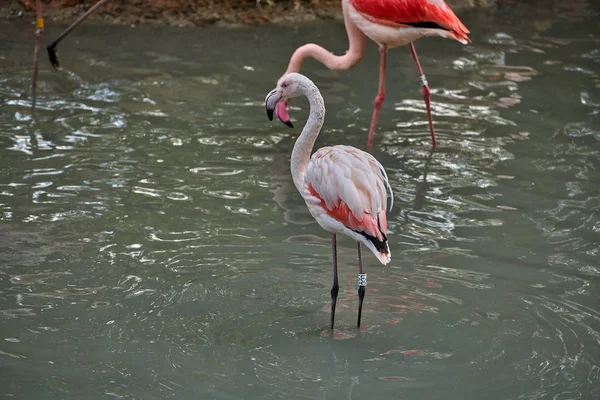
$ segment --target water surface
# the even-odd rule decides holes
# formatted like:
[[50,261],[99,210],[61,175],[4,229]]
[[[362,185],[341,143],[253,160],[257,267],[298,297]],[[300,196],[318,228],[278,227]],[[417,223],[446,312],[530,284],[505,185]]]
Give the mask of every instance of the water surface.
[[[416,44],[431,87],[439,148],[429,159],[430,140],[415,68],[407,48],[394,49],[389,56],[387,95],[372,153],[385,165],[395,192],[395,206],[388,216],[392,262],[384,267],[370,254],[364,255],[368,280],[362,329],[356,330],[356,245],[347,238],[338,240],[341,288],[335,332],[328,331],[331,270],[329,236],[312,219],[290,180],[289,154],[308,111],[305,99],[293,101],[294,130],[266,119],[263,103],[296,47],[310,40],[341,54],[347,49],[343,23],[330,22],[288,27],[177,29],[83,25],[59,47],[64,70],[55,73],[44,58],[41,66],[37,110],[32,116],[29,92],[33,38],[30,24],[0,22],[0,393],[8,398],[85,399],[594,399],[600,398],[600,142],[600,34],[598,9],[591,0],[513,5],[495,10],[460,12],[472,32],[472,46],[430,37]],[[364,149],[377,83],[378,53],[370,42],[366,58],[351,71],[337,73],[309,60],[303,70],[322,90],[327,108],[326,125],[316,145],[347,144]],[[45,36],[52,39],[63,27],[51,23]]]

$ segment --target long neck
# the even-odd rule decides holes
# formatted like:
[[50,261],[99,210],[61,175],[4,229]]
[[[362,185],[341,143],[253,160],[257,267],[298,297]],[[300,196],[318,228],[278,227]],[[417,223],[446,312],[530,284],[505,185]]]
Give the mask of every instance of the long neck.
[[312,82],[305,88],[304,93],[309,100],[310,111],[308,119],[303,129],[294,146],[291,157],[291,171],[294,183],[297,189],[302,192],[304,184],[304,179],[306,172],[307,166],[310,160],[311,151],[323,125],[325,113],[325,108],[323,99],[317,87]]
[[334,70],[346,70],[351,68],[363,58],[366,47],[366,37],[350,19],[348,11],[348,0],[342,0],[342,5],[344,20],[349,42],[349,48],[345,55],[341,56],[337,56],[318,45],[314,44],[307,44],[298,48],[293,54],[288,65],[285,75],[292,72],[299,72],[302,64],[306,58],[312,57],[323,64],[328,68]]

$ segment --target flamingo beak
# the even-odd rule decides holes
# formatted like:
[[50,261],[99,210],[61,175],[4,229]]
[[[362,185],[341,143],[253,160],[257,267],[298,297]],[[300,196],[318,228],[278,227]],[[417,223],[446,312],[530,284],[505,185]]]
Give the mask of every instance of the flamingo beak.
[[285,99],[281,99],[277,104],[275,109],[275,113],[282,123],[283,123],[290,128],[293,128],[293,125],[290,119],[287,109],[287,102]]
[[270,92],[266,97],[265,102],[265,106],[268,118],[271,122],[273,120],[273,116],[277,105],[283,97],[280,89],[276,88]]

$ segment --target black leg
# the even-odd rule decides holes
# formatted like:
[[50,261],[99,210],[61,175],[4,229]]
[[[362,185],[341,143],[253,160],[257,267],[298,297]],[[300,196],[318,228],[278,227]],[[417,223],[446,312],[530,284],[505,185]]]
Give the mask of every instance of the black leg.
[[361,323],[362,309],[365,293],[365,289],[367,282],[366,274],[364,272],[363,274],[362,258],[361,245],[358,241],[358,257],[359,271],[358,282],[359,288],[358,286],[359,307],[358,312],[357,327],[360,327]]
[[69,33],[98,8],[110,0],[99,0],[98,2],[82,15],[63,32],[59,35],[57,39],[49,45],[47,47],[49,58],[51,63],[55,69],[59,68],[60,64],[57,53],[57,46]]
[[332,233],[332,242],[333,264],[333,285],[331,289],[332,304],[331,305],[331,329],[335,328],[334,327],[335,312],[337,300],[339,289],[338,277],[337,264],[337,254],[336,239],[336,235]]

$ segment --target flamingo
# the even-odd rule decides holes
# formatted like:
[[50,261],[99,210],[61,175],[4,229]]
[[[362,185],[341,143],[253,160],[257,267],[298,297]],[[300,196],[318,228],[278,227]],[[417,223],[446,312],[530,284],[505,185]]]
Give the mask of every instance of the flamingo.
[[[299,72],[305,58],[311,57],[333,70],[348,70],[355,66],[363,57],[366,46],[365,35],[378,44],[380,56],[379,89],[374,101],[374,109],[369,130],[367,146],[371,148],[381,107],[385,98],[385,78],[387,49],[408,44],[413,58],[416,64],[426,107],[433,149],[437,147],[430,102],[431,94],[426,78],[419,61],[413,42],[423,36],[439,36],[456,40],[464,44],[469,44],[468,30],[443,0],[342,0],[343,15],[350,47],[344,56],[337,56],[318,45],[312,43],[301,46],[293,53],[284,76],[292,72]],[[275,112],[279,119],[288,126],[293,127],[287,111],[287,100],[278,104]]]
[[371,154],[350,146],[338,145],[319,149],[310,157],[311,151],[323,125],[325,113],[324,101],[317,87],[310,79],[298,73],[290,73],[282,78],[275,89],[268,93],[265,102],[268,118],[272,120],[275,109],[282,99],[287,99],[303,95],[308,98],[310,109],[308,120],[294,146],[291,157],[291,171],[294,184],[305,201],[310,213],[316,220],[320,226],[331,233],[333,261],[333,285],[331,289],[331,330],[334,326],[335,312],[339,288],[337,264],[337,255],[336,234],[347,235],[358,243],[358,292],[359,302],[357,327],[360,327],[363,304],[367,279],[363,270],[361,244],[365,245],[377,258],[384,265],[391,261],[391,253],[388,245],[386,212],[387,204],[387,189],[391,196],[390,211],[393,204],[393,193],[383,166]]

